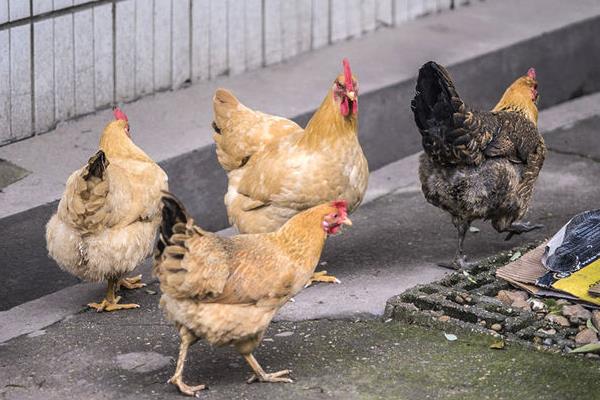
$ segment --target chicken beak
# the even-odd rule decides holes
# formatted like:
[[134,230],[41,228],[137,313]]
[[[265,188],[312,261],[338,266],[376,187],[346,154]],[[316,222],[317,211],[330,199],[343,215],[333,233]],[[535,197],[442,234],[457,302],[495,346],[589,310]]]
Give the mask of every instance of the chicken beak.
[[346,94],[346,95],[350,101],[355,101],[356,99],[356,92],[354,91],[348,91]]
[[345,217],[344,220],[341,221],[341,223],[345,225],[352,226],[352,221],[347,217]]

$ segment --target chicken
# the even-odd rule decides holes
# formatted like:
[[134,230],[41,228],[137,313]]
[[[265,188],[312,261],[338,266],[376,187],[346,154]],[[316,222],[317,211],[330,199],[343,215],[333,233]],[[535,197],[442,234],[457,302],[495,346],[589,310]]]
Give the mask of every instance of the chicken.
[[535,69],[530,68],[527,75],[520,77],[509,87],[493,110],[484,112],[470,110],[459,96],[449,75],[445,68],[433,62],[428,62],[420,69],[412,108],[417,126],[421,133],[424,152],[420,159],[419,175],[423,192],[427,201],[451,214],[453,223],[458,231],[458,249],[450,267],[457,269],[469,267],[463,252],[463,241],[470,224],[477,219],[490,220],[497,232],[509,232],[506,238],[543,227],[522,220],[527,211],[535,183],[545,158],[546,150],[544,141],[537,129],[538,110],[536,105],[538,97]]
[[105,298],[99,303],[90,303],[89,307],[102,311],[110,311],[140,307],[136,304],[119,304],[120,298],[114,293],[122,286],[129,289],[142,287],[141,275],[134,278],[123,278],[151,254],[161,218],[161,191],[168,189],[167,174],[130,139],[128,117],[119,109],[114,110],[115,119],[106,126],[100,140],[100,149],[85,166],[73,173],[67,180],[65,191],[59,203],[57,213],[52,216],[46,227],[46,238],[49,255],[57,262],[60,268],[86,281],[108,281],[108,288]]
[[160,304],[168,319],[175,323],[181,338],[180,350],[175,372],[168,382],[177,386],[182,393],[193,396],[206,386],[188,386],[183,381],[182,375],[188,347],[201,337],[214,346],[233,345],[246,360],[255,373],[249,381],[274,382],[291,382],[288,370],[270,373],[264,371],[252,354],[260,342],[275,313],[293,296],[301,290],[314,271],[328,235],[337,233],[343,224],[352,225],[347,216],[347,202],[341,200],[316,206],[297,214],[275,232],[221,237],[203,230],[197,226],[178,200],[170,194],[164,196],[163,218],[155,256],[154,273],[159,278],[162,295]]
[[[247,108],[229,91],[222,89],[217,90],[214,97],[214,138],[219,162],[228,174],[228,190],[224,198],[230,222],[242,233],[262,233],[275,231],[293,216],[316,205],[339,198],[346,200],[350,214],[358,207],[364,196],[367,186],[369,173],[367,161],[358,140],[358,86],[356,78],[352,74],[348,60],[343,59],[344,72],[336,78],[321,105],[304,129],[288,119],[269,115]],[[335,277],[325,275],[323,272],[316,274],[314,281],[337,282]]]

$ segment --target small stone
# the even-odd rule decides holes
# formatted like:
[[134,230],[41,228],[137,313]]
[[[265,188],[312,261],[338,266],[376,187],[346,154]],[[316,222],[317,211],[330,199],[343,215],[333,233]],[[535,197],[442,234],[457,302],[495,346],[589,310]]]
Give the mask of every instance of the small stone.
[[500,290],[496,296],[496,298],[506,305],[510,306],[518,299],[525,301],[528,299],[527,293],[523,291]]
[[579,304],[578,304],[567,306],[566,304],[562,309],[562,314],[566,317],[570,319],[575,318],[586,321],[592,317],[592,313]]
[[552,336],[556,334],[557,332],[555,329],[551,328],[547,329],[539,329],[538,332],[539,332],[546,336]]
[[464,300],[461,296],[457,295],[455,298],[455,302],[459,304],[464,304],[465,301]]
[[545,310],[546,306],[543,302],[537,299],[530,299],[530,306],[533,311],[541,311]]
[[481,320],[480,322],[479,320],[479,325],[483,326],[484,327],[486,326],[486,322],[485,320]]
[[559,305],[570,305],[570,302],[568,300],[564,299],[560,299],[556,301],[556,304]]
[[586,329],[588,328],[584,325],[579,325],[577,328],[579,332],[584,331],[582,330]]
[[543,340],[543,344],[547,346],[551,346],[553,344],[553,340],[549,338],[547,338]]
[[501,331],[502,329],[502,325],[498,323],[496,323],[491,325],[491,329],[497,332]]
[[533,340],[534,344],[540,344],[542,343],[542,339],[540,337],[536,336],[534,336]]
[[599,310],[595,310],[592,314],[592,322],[596,329],[600,331],[600,312]]
[[556,324],[560,326],[566,327],[570,326],[569,320],[563,316],[562,315],[550,314],[546,314],[545,319],[552,323]]
[[277,337],[288,337],[293,335],[294,333],[290,331],[283,331],[285,332],[278,333],[273,336]]
[[470,303],[473,301],[472,297],[471,297],[467,295],[468,296],[465,296],[463,297],[465,301],[465,302]]
[[518,298],[512,303],[511,307],[517,308],[525,310],[529,310],[530,308],[530,303],[525,300]]
[[588,328],[586,328],[580,332],[576,335],[575,340],[576,344],[581,345],[583,345],[597,342],[598,340],[597,334],[592,330]]
[[438,318],[438,320],[441,322],[448,322],[450,319],[450,317],[446,315],[443,315]]

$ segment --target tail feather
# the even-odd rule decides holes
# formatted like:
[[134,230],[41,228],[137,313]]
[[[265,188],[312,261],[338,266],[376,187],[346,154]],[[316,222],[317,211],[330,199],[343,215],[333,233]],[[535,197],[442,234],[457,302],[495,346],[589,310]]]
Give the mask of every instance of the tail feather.
[[213,128],[217,134],[221,134],[221,129],[225,126],[226,121],[237,108],[240,103],[238,99],[229,91],[224,89],[217,89],[213,99],[214,115]]
[[454,126],[454,113],[464,112],[464,104],[459,95],[446,69],[437,63],[430,61],[422,66],[419,72],[416,89],[416,95],[411,104],[417,126],[424,131],[435,127],[441,123],[447,124],[449,128]]
[[480,132],[481,121],[476,114],[467,109],[446,69],[437,63],[430,61],[422,66],[419,72],[416,88],[416,94],[411,103],[411,108],[414,114],[415,122],[422,136],[422,143],[425,153],[435,162],[442,165],[456,165],[461,164],[468,165],[479,164],[482,160],[483,155],[482,151],[491,139],[491,132]]
[[88,160],[88,163],[83,175],[84,180],[89,181],[93,177],[103,179],[104,174],[109,164],[109,162],[105,155],[104,151],[100,150]]
[[163,204],[162,215],[162,220],[160,228],[160,237],[157,246],[159,255],[163,253],[164,248],[172,244],[171,239],[174,234],[179,233],[176,227],[177,224],[181,224],[186,225],[190,219],[189,214],[179,199],[169,192],[163,192],[164,194],[161,200]]
[[72,226],[84,233],[92,233],[101,228],[106,221],[110,219],[110,212],[107,206],[107,199],[110,190],[109,179],[107,179],[107,169],[109,162],[104,152],[100,150],[90,158],[88,162],[78,175],[75,175],[68,183],[66,191],[69,195],[64,197],[59,208],[59,213],[63,219],[69,221]]

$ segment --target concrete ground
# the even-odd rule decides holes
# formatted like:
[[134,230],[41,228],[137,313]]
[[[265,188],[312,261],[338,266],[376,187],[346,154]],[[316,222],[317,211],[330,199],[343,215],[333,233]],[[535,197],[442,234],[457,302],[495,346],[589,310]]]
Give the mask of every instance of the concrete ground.
[[[207,383],[211,389],[201,395],[207,399],[332,398],[346,399],[397,398],[491,399],[536,398],[548,399],[589,398],[600,389],[597,377],[600,365],[592,360],[541,353],[514,345],[502,352],[488,349],[490,338],[460,335],[457,342],[448,342],[440,332],[379,321],[386,299],[417,283],[434,280],[447,272],[435,265],[450,258],[455,250],[455,233],[448,216],[423,201],[416,178],[417,156],[412,156],[393,164],[396,176],[381,174],[376,181],[397,179],[394,192],[379,198],[372,190],[370,197],[377,198],[360,208],[352,217],[354,226],[329,241],[322,259],[327,270],[341,279],[342,285],[319,285],[306,289],[281,310],[256,355],[269,370],[292,368],[297,383],[290,385],[261,384],[245,385],[250,370],[232,349],[217,350],[200,343],[192,349],[185,376],[190,383]],[[101,286],[76,285],[77,292],[39,299],[53,307],[26,304],[1,314],[2,330],[10,339],[10,327],[27,322],[31,332],[36,320],[75,296],[80,305],[74,313],[56,324],[10,340],[0,345],[0,398],[12,399],[113,398],[179,398],[174,388],[164,384],[174,369],[173,360],[177,353],[178,339],[174,328],[165,321],[157,306],[159,295],[158,285],[146,274],[147,288],[124,294],[124,301],[141,303],[141,309],[115,313],[96,313],[84,309],[83,304],[102,295]],[[597,207],[600,196],[600,150],[597,130],[600,120],[598,116],[576,121],[565,112],[566,125],[557,123],[545,136],[550,150],[539,180],[529,215],[532,221],[544,223],[546,228],[506,242],[484,222],[475,223],[480,232],[467,237],[466,251],[474,259],[551,235],[576,212]],[[597,96],[586,99],[598,106]]]
[[[450,343],[441,332],[419,327],[373,321],[306,321],[298,323],[287,322],[273,324],[255,355],[268,371],[292,369],[293,384],[245,384],[251,370],[232,349],[214,349],[200,342],[191,348],[184,376],[188,384],[205,384],[209,387],[199,397],[209,400],[255,399],[457,399],[592,399],[600,390],[600,364],[595,360],[543,353],[510,344],[505,350],[490,350],[491,337],[457,333],[458,340]],[[141,311],[143,320],[124,313],[98,315],[88,312],[52,327],[39,336],[19,338],[9,345],[1,347],[0,398],[9,399],[183,399],[174,386],[165,383],[173,372],[178,346],[178,338],[173,328],[165,323],[155,304]]]

